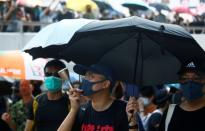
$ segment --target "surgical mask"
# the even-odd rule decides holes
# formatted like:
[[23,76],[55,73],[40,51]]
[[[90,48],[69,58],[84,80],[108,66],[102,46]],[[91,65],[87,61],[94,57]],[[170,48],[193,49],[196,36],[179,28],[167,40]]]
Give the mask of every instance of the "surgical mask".
[[45,79],[44,84],[47,89],[48,89],[48,91],[52,92],[56,92],[60,90],[61,90],[62,84],[62,80],[60,78],[52,76],[48,76],[50,77],[45,77]]
[[202,89],[203,91],[203,84],[191,81],[187,81],[189,82],[182,83],[181,86],[182,91],[183,95],[188,101],[192,101],[202,97],[204,95]]
[[146,107],[147,106],[151,103],[150,99],[145,97],[143,97],[139,98],[143,101],[143,105]]
[[82,81],[81,87],[80,85],[79,89],[83,90],[83,95],[85,96],[89,96],[98,92],[102,90],[93,91],[92,89],[93,85],[98,84],[96,83],[100,83],[106,80],[103,80],[95,82],[91,82],[85,79]]

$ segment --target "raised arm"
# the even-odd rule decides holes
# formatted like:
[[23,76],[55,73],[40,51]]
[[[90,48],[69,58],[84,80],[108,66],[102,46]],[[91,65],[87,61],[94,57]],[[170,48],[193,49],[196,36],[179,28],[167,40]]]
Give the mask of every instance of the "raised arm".
[[78,111],[80,107],[80,98],[81,92],[80,92],[75,89],[71,89],[68,94],[69,94],[69,96],[71,107],[70,111],[66,117],[63,122],[58,129],[58,131],[71,131],[74,124],[76,120],[76,117],[78,113]]
[[138,105],[137,101],[134,97],[130,97],[130,98],[127,104],[126,110],[128,118],[128,123],[129,121],[128,125],[129,123],[129,131],[138,131],[138,127],[137,118],[136,116],[138,111]]

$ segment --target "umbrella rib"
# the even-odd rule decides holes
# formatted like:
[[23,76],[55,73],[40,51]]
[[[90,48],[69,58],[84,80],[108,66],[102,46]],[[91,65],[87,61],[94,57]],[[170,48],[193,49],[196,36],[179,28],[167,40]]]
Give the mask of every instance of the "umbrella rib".
[[[141,33],[139,33],[137,38],[136,41],[137,45],[136,50],[136,57],[135,62],[134,66],[135,64],[134,69],[134,73],[133,82],[134,82],[138,83],[134,80],[136,80],[137,71],[139,64],[139,59],[140,53],[139,55],[140,51],[140,48],[142,48],[142,44],[140,43],[141,41]],[[139,86],[142,86],[143,83],[142,82],[143,77],[142,79],[143,76],[143,69],[140,70],[140,75]],[[142,60],[141,65],[142,63],[141,68],[143,68],[143,57]],[[142,52],[141,54],[143,54]]]
[[[160,49],[164,49],[165,50],[169,52],[169,51],[164,48],[165,47],[160,46],[160,44],[159,42],[158,42],[154,39],[148,35],[144,33],[145,35],[146,36],[153,41],[159,45],[160,47]],[[177,58],[174,54],[170,53],[173,55]],[[162,50],[162,51],[163,51],[164,50]],[[163,52],[163,54],[164,54],[164,53]]]

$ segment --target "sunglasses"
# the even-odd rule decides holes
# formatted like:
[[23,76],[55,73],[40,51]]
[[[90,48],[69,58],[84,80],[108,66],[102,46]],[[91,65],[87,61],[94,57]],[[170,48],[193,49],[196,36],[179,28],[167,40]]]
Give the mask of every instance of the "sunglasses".
[[51,76],[58,77],[60,78],[59,74],[57,73],[59,72],[46,72],[45,75],[47,77]]

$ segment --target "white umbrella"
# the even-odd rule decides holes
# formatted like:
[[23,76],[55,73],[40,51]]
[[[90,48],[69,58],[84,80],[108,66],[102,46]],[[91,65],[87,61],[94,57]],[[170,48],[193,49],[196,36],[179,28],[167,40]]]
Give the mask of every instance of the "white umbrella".
[[49,25],[44,28],[39,32],[38,31],[37,35],[32,38],[26,45],[23,50],[31,49],[32,48],[36,47],[40,47],[44,48],[49,46],[52,45],[60,45],[65,44],[70,41],[75,32],[85,25],[86,25],[89,23],[94,21],[95,20],[81,19],[65,19],[63,20]]

